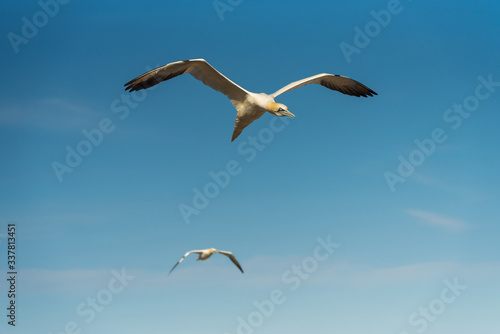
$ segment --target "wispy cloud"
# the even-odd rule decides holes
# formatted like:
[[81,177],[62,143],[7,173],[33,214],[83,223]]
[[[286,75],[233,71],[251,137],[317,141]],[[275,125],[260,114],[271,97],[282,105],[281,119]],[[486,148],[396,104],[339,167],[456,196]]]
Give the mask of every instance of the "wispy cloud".
[[[307,284],[319,286],[325,285],[332,286],[360,287],[383,286],[398,284],[408,285],[439,281],[444,278],[455,277],[460,277],[469,282],[494,281],[500,280],[500,264],[495,262],[475,263],[469,263],[448,261],[419,263],[388,267],[376,267],[365,264],[334,261],[330,263],[321,263],[321,268],[307,279]],[[194,266],[187,267],[169,276],[167,274],[170,267],[156,270],[146,269],[126,269],[126,274],[135,276],[133,282],[130,286],[131,291],[153,290],[162,291],[183,288],[190,288],[194,285],[201,287],[219,287],[247,288],[267,286],[272,287],[280,287],[286,285],[282,280],[282,275],[289,267],[284,268],[283,263],[276,262],[281,268],[277,270],[270,267],[265,270],[256,266],[261,260],[246,262],[244,276],[227,263],[219,265],[199,263]],[[21,271],[19,278],[25,291],[33,293],[64,294],[82,294],[105,288],[112,277],[111,269],[83,270],[76,269],[66,270],[29,269]],[[271,265],[278,258],[273,258],[266,262]]]
[[[307,281],[307,285],[318,286],[368,287],[377,286],[410,285],[441,281],[443,278],[459,277],[465,281],[478,283],[500,281],[500,266],[499,262],[469,263],[448,261],[416,263],[406,265],[387,267],[375,267],[371,265],[359,263],[350,263],[342,261],[322,262],[318,271],[311,274]],[[244,275],[227,263],[197,263],[168,276],[169,267],[158,269],[126,269],[127,274],[135,277],[129,287],[130,291],[166,291],[172,289],[187,288],[191,289],[194,283],[197,287],[226,288],[261,288],[265,286],[271,288],[279,288],[287,285],[282,279],[282,275],[285,271],[290,269],[290,262],[285,265],[276,258],[271,258],[265,261],[269,266],[264,270],[257,265],[264,259],[260,258],[255,261],[251,260],[244,265],[245,271]],[[40,269],[27,269],[20,272],[19,278],[24,290],[31,293],[75,295],[86,294],[106,288],[112,276],[111,269],[78,269],[62,270]],[[281,269],[271,268],[273,263],[277,264]],[[295,265],[301,262],[293,261]]]
[[466,222],[453,218],[444,216],[436,213],[411,209],[405,211],[410,215],[419,219],[423,223],[444,228],[448,230],[454,230],[452,231],[462,230],[469,226]]
[[484,189],[478,190],[476,185],[473,187],[469,187],[465,185],[450,184],[446,182],[441,178],[437,177],[433,177],[419,173],[415,173],[412,176],[412,180],[422,185],[436,189],[436,190],[450,193],[454,196],[460,197],[468,202],[473,203],[485,201],[489,197],[487,193],[485,193]]
[[427,282],[439,281],[447,277],[454,276],[458,276],[472,280],[495,279],[500,277],[500,271],[498,264],[490,263],[484,263],[476,264],[447,261],[435,262],[416,263],[405,265],[389,267],[375,267],[364,264],[355,264],[340,262],[329,268],[322,276],[322,278],[340,285],[360,287],[402,284],[400,285],[415,284],[419,284]]
[[111,270],[99,269],[94,270],[76,269],[63,270],[45,269],[27,269],[19,271],[19,280],[27,292],[36,293],[56,293],[67,294],[73,292],[77,293],[80,290],[94,290],[106,287],[110,277],[112,277]]
[[49,130],[70,131],[84,127],[94,125],[95,119],[100,116],[96,111],[84,106],[79,105],[66,99],[58,98],[49,98],[33,101],[29,101],[12,105],[3,106],[0,110],[0,125],[25,127],[26,126],[42,128]]

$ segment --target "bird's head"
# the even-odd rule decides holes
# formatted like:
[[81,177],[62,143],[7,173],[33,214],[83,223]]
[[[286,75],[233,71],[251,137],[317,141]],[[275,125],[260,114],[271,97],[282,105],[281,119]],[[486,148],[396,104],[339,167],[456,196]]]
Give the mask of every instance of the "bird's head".
[[210,248],[209,250],[211,254],[212,252],[212,254],[216,252],[216,249],[215,248]]
[[270,102],[268,105],[268,111],[272,113],[277,116],[281,117],[286,116],[290,117],[295,118],[295,115],[291,113],[288,109],[286,105],[280,103]]

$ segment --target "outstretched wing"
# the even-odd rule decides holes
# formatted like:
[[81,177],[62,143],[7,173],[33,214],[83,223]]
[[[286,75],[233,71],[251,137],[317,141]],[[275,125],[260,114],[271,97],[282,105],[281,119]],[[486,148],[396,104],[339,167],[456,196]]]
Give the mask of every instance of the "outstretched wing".
[[348,77],[323,73],[296,81],[289,84],[270,95],[275,98],[279,95],[294,89],[310,84],[319,84],[329,89],[338,91],[344,94],[360,97],[361,96],[366,97],[376,95],[378,94],[363,84]]
[[216,253],[222,254],[228,257],[238,268],[243,274],[244,272],[241,266],[236,259],[232,253],[228,251],[216,251]]
[[126,90],[132,92],[151,87],[159,83],[170,79],[185,73],[189,73],[195,78],[201,81],[206,85],[222,93],[232,100],[239,101],[243,101],[249,92],[247,91],[230,80],[214,68],[207,62],[203,59],[189,60],[174,62],[152,70],[130,81],[124,85]]
[[168,274],[169,276],[170,274],[177,266],[178,265],[186,258],[189,254],[194,253],[200,254],[202,251],[195,250],[191,251],[190,251],[185,254],[173,267]]

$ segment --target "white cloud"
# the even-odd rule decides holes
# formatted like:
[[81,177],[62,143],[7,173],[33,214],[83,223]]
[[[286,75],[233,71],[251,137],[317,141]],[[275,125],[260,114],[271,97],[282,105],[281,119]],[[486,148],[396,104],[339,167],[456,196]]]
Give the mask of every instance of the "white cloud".
[[430,187],[437,189],[435,190],[446,192],[452,194],[452,196],[462,198],[462,200],[472,203],[483,202],[492,196],[487,193],[490,192],[483,189],[479,189],[476,184],[471,187],[465,184],[451,184],[438,177],[439,178],[431,177],[417,172],[412,175],[412,180],[420,184]]
[[96,120],[99,116],[96,111],[61,98],[49,98],[35,101],[28,101],[9,106],[3,107],[0,111],[0,125],[13,126],[26,126],[43,128],[49,130],[72,131],[90,126],[95,126]]
[[64,270],[42,269],[26,269],[24,270],[18,270],[17,278],[22,289],[23,293],[36,294],[36,293],[59,294],[67,295],[84,293],[85,294],[97,291],[106,287],[112,275],[111,270],[88,270],[76,269]]
[[323,278],[340,285],[357,286],[371,286],[401,284],[418,284],[427,282],[440,281],[445,278],[454,277],[460,277],[464,279],[472,281],[494,279],[500,278],[500,267],[498,263],[481,263],[477,264],[456,262],[433,262],[419,263],[383,268],[378,268],[361,264],[337,263],[322,274]]
[[444,216],[436,213],[411,209],[405,211],[410,215],[417,218],[424,223],[444,228],[450,230],[455,230],[453,231],[462,230],[470,225],[463,221],[456,219]]
[[[364,264],[356,264],[338,261],[327,260],[318,264],[318,270],[310,273],[310,277],[302,282],[309,286],[332,286],[359,287],[409,285],[438,282],[446,278],[458,277],[463,281],[473,284],[481,284],[485,281],[500,281],[500,264],[495,262],[475,263],[454,262],[450,261],[418,263],[389,267],[376,267]],[[287,258],[285,262],[277,258],[259,259],[247,261],[244,276],[229,263],[197,263],[178,270],[168,277],[169,268],[165,267],[160,270],[126,268],[124,272],[135,277],[127,288],[127,291],[165,291],[173,289],[191,289],[193,285],[199,287],[245,289],[268,287],[273,289],[287,286],[282,280],[282,275],[294,264],[300,265],[304,258]],[[25,293],[36,293],[72,295],[86,295],[95,293],[101,289],[107,288],[109,281],[113,278],[112,269],[86,270],[67,270],[30,269],[19,272],[19,278]],[[268,266],[263,270],[259,264],[264,259]],[[278,268],[272,268],[273,262]],[[116,268],[118,272],[122,268]]]

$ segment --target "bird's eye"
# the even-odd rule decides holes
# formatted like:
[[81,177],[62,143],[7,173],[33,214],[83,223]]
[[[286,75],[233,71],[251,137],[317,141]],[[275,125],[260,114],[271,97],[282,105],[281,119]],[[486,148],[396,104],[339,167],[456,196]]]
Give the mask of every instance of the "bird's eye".
[[285,110],[281,107],[279,107],[278,111],[283,111]]

